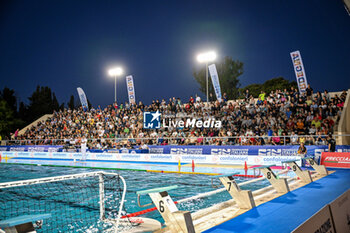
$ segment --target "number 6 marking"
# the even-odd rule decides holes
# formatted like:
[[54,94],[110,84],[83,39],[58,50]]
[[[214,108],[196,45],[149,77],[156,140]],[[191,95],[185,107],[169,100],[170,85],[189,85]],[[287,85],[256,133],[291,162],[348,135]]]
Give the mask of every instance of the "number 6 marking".
[[159,210],[162,214],[164,211],[164,206],[163,205],[164,203],[161,199],[159,202]]

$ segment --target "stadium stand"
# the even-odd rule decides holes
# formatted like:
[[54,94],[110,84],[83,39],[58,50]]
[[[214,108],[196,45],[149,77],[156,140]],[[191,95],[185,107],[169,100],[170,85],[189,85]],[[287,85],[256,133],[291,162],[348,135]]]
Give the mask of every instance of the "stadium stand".
[[[245,99],[232,100],[220,102],[214,101],[207,104],[191,97],[184,105],[179,98],[172,97],[167,101],[154,100],[148,107],[141,102],[137,105],[121,104],[110,105],[103,109],[93,108],[85,112],[81,108],[72,110],[68,109],[54,113],[45,120],[39,120],[37,124],[33,124],[20,132],[15,140],[8,144],[50,145],[49,144],[74,146],[79,145],[81,138],[89,138],[88,147],[93,149],[114,148],[138,146],[145,144],[160,144],[165,145],[169,144],[194,145],[208,144],[221,145],[262,145],[266,144],[277,145],[297,144],[299,138],[304,138],[306,144],[311,145],[315,144],[322,145],[326,143],[326,135],[337,131],[338,124],[347,95],[346,91],[338,93],[318,92],[310,98],[300,95],[296,89],[289,90],[276,90],[268,94],[262,93],[257,100],[248,95]],[[178,119],[193,118],[205,120],[212,118],[223,121],[221,129],[175,128],[171,127],[157,131],[153,130],[143,129],[143,111],[157,111],[161,112],[164,119]],[[215,138],[209,142],[206,138]]]

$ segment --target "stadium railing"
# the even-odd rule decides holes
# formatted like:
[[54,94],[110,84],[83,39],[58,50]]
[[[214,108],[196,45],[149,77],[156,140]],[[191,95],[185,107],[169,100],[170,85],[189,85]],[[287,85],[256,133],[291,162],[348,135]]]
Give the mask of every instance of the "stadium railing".
[[[123,148],[138,148],[144,145],[235,145],[239,146],[246,145],[298,145],[302,142],[306,145],[328,145],[327,141],[328,135],[304,135],[260,136],[254,136],[246,135],[244,136],[220,137],[161,137],[161,136],[145,138],[95,138],[87,139],[87,144],[89,149],[100,149]],[[15,140],[3,140],[1,145],[12,146],[25,146],[48,145],[60,145],[66,148],[81,148],[81,140],[76,138],[74,139],[37,139]],[[332,135],[335,140],[339,137],[349,137],[350,134],[346,134],[342,135]]]

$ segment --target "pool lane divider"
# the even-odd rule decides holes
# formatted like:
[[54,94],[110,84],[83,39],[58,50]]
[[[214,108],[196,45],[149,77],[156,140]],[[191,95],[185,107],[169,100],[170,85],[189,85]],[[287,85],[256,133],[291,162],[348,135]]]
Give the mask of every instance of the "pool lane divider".
[[[207,175],[211,176],[222,175],[222,173],[214,173],[194,172],[190,172],[174,171],[154,170],[139,169],[123,168],[102,167],[93,167],[83,166],[65,165],[61,165],[45,164],[41,164],[23,163],[0,163],[6,165],[6,164],[11,165],[22,165],[37,166],[56,167],[78,168],[89,168],[93,169],[110,170],[118,170],[137,171],[145,172],[158,173],[168,173],[183,174],[202,175]],[[238,174],[233,176],[251,178],[258,178],[263,176],[248,175],[240,174]]]
[[213,176],[217,175],[221,175],[221,173],[212,173],[196,172],[191,172],[177,171],[173,171],[157,170],[146,170],[147,172],[158,173],[167,173],[184,174],[201,175],[209,175]]
[[45,164],[41,164],[21,163],[0,163],[0,164],[19,165],[41,166],[52,167],[58,167],[77,168],[89,168],[93,169],[112,170],[118,170],[137,171],[147,172],[160,173],[174,173],[183,174],[202,175],[219,175],[222,173],[211,173],[191,172],[185,172],[173,171],[153,170],[140,169],[122,168],[102,167],[93,167],[83,166],[65,165],[61,165]]

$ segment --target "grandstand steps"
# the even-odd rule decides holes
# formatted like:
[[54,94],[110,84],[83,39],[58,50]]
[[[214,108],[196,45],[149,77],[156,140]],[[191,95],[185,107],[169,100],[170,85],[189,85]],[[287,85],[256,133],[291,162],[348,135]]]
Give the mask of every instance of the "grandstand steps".
[[[19,131],[18,135],[21,135],[25,133],[28,128],[29,130],[32,126],[36,126],[39,122],[44,121],[45,121],[49,118],[53,116],[53,114],[46,114],[42,116],[30,124],[25,127]],[[11,138],[14,139],[14,135],[12,135]]]

